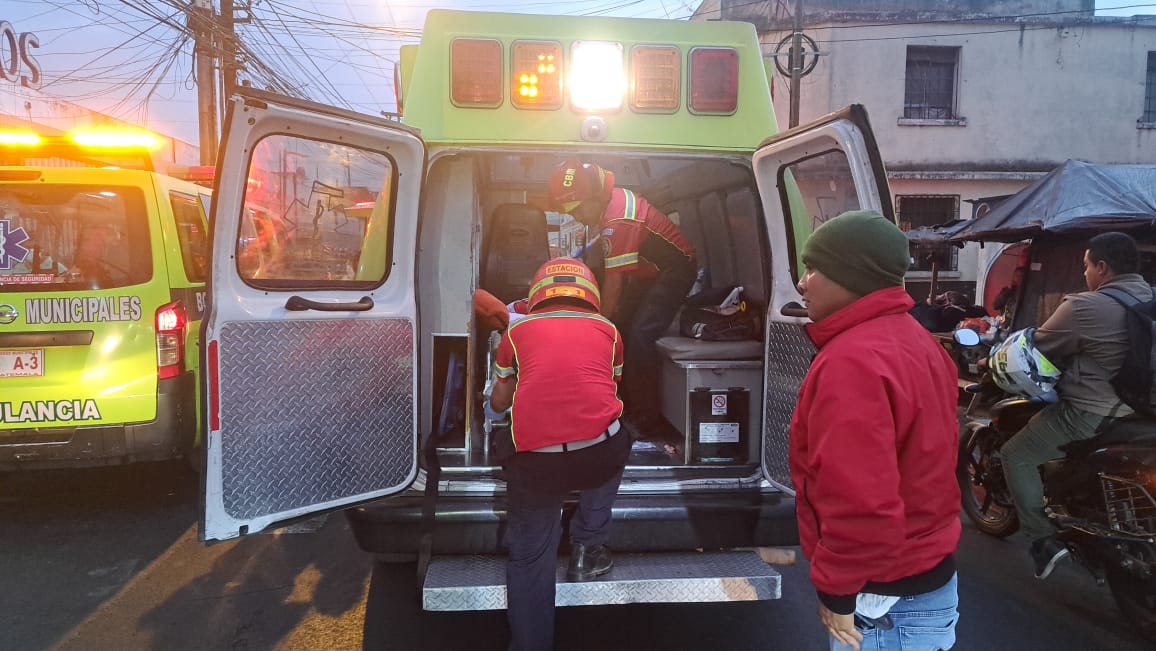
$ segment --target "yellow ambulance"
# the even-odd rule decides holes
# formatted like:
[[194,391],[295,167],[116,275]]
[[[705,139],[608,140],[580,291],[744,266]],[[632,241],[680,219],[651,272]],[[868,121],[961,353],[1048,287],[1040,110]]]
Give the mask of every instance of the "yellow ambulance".
[[[473,291],[483,289],[506,301],[525,296],[532,273],[554,251],[589,250],[573,220],[545,209],[548,176],[564,158],[599,164],[677,223],[697,251],[703,285],[716,288],[742,287],[748,301],[766,307],[758,340],[714,343],[680,336],[676,328],[660,340],[662,412],[670,426],[668,439],[636,442],[613,510],[612,546],[617,568],[605,581],[560,587],[559,604],[771,599],[780,596],[780,575],[747,548],[797,544],[793,489],[789,479],[787,430],[797,391],[813,353],[796,287],[801,245],[817,223],[858,207],[892,213],[884,171],[862,107],[852,107],[795,130],[777,133],[767,65],[750,24],[430,11],[420,45],[403,49],[398,73],[400,122],[245,89],[231,101],[216,190],[210,302],[205,322],[207,462],[202,539],[228,539],[329,510],[345,509],[361,547],[383,559],[418,558],[425,577],[423,604],[430,611],[505,607],[501,538],[505,521],[504,486],[480,400],[488,373],[489,338],[471,311]],[[248,206],[261,206],[289,224],[271,272],[256,275],[242,264]]]
[[0,132],[0,324],[0,471],[38,468],[91,466],[174,458],[191,453],[198,433],[199,325],[204,308],[208,260],[208,219],[209,189],[152,171],[148,147],[139,143],[140,133],[85,132],[54,138],[27,132]]

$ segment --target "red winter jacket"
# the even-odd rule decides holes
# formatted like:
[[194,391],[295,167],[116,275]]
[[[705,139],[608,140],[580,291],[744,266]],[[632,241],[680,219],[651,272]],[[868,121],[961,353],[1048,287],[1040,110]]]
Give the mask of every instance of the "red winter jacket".
[[817,323],[807,325],[807,332],[819,350],[803,383],[790,430],[790,468],[797,495],[797,516],[803,553],[811,560],[811,577],[824,604],[834,612],[852,613],[857,592],[906,596],[938,589],[955,573],[952,557],[960,536],[960,493],[955,477],[958,441],[956,368],[944,349],[908,313],[914,303],[902,287],[873,292]]

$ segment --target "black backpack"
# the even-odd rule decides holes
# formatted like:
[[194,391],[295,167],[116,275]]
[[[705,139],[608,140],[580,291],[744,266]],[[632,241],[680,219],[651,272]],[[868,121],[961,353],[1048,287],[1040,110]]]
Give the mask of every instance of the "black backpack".
[[1110,381],[1119,398],[1136,412],[1151,417],[1156,416],[1156,397],[1153,376],[1156,370],[1156,289],[1152,300],[1142,301],[1125,292],[1115,288],[1108,288],[1099,290],[1123,305],[1126,313],[1126,328],[1129,344],[1129,350],[1120,370]]

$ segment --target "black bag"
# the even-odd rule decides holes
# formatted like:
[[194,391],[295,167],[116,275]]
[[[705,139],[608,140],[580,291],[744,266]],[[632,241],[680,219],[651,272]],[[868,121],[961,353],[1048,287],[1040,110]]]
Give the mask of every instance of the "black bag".
[[680,316],[679,331],[682,336],[709,341],[725,341],[758,340],[761,336],[761,309],[753,301],[741,300],[736,308],[722,310],[717,306],[727,298],[733,289],[732,287],[705,291],[688,298]]
[[1110,381],[1119,398],[1136,412],[1151,417],[1156,416],[1156,396],[1153,392],[1154,386],[1153,375],[1156,371],[1156,350],[1153,346],[1156,341],[1156,290],[1152,300],[1140,301],[1129,294],[1113,287],[1099,290],[1123,305],[1126,312],[1126,328],[1129,344],[1129,350],[1120,370]]

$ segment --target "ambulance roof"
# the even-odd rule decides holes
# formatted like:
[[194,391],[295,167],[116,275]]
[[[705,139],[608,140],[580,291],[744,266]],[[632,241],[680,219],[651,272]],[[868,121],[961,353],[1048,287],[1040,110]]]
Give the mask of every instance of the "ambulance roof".
[[[399,78],[405,81],[403,123],[419,128],[425,141],[438,144],[545,145],[685,149],[738,151],[753,150],[761,140],[777,131],[766,69],[753,25],[746,23],[539,15],[430,10],[416,57],[403,57]],[[636,81],[632,67],[635,45],[673,46],[679,50],[677,108],[666,112],[643,112],[634,107],[628,90],[619,110],[597,113],[605,122],[605,141],[583,140],[583,123],[592,113],[574,108],[567,86],[576,41],[596,41],[620,43],[628,87]],[[501,51],[501,98],[496,106],[456,106],[451,96],[451,50],[455,38],[497,40]],[[511,96],[518,92],[512,53],[515,41],[556,42],[563,61],[561,106],[548,109],[518,108]],[[695,114],[689,106],[692,49],[697,48],[733,48],[737,56],[737,108],[728,114]],[[706,75],[698,75],[701,89]]]

